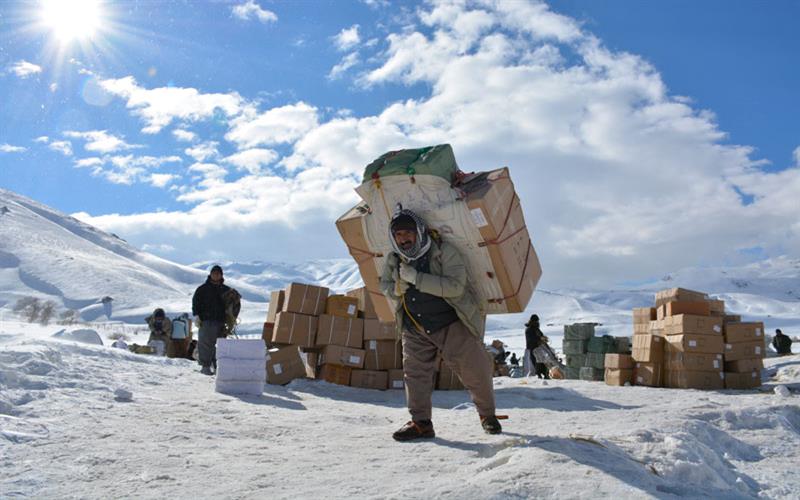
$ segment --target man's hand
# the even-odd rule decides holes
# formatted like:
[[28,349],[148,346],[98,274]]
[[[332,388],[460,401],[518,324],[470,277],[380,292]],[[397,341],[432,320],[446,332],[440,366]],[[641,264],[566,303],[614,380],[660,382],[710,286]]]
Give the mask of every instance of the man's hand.
[[403,262],[400,264],[399,273],[400,279],[409,284],[416,284],[416,281],[418,274],[417,270],[409,264]]

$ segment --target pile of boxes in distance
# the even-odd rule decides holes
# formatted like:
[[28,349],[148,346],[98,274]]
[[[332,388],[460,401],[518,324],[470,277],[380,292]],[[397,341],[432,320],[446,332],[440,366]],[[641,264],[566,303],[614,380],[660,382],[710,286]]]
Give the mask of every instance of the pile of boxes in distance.
[[[308,284],[292,283],[284,290],[272,292],[266,321],[263,328],[262,339],[268,347],[266,366],[266,381],[271,384],[284,385],[297,378],[314,378],[341,385],[373,389],[404,389],[401,344],[397,340],[395,322],[381,322],[366,288],[355,289],[344,295],[330,295],[328,288]],[[446,367],[440,370],[437,389],[461,389],[459,379]]]
[[758,387],[761,383],[760,375],[765,355],[764,327],[762,322],[741,322],[741,316],[726,314],[724,301],[712,299],[705,293],[678,288],[660,291],[656,295],[655,307],[633,309],[633,351],[631,365],[634,385],[657,387],[707,389],[746,389]]
[[630,337],[615,337],[607,335],[595,336],[595,323],[576,323],[564,326],[563,352],[566,358],[566,369],[565,378],[570,379],[578,379],[590,381],[600,381],[605,380],[609,383],[619,381],[613,385],[624,385],[624,381],[630,381],[629,368],[626,360],[630,358]]

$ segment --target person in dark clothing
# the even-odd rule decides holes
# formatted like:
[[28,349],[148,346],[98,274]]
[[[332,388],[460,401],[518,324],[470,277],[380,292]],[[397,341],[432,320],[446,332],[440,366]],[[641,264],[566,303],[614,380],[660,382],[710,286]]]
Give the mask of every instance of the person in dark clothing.
[[[561,378],[564,374],[559,370],[563,369],[553,350],[549,347],[547,338],[541,330],[538,315],[533,314],[526,326],[525,337],[526,335],[526,348],[523,363],[523,372],[525,376],[535,375],[539,378],[547,379],[551,378],[551,371],[557,369],[552,377]],[[534,352],[541,353],[538,355]],[[544,352],[544,356],[540,355]]]
[[199,364],[202,366],[201,373],[212,376],[211,366],[216,367],[216,344],[217,338],[224,337],[225,307],[222,296],[230,288],[224,284],[223,272],[220,266],[214,265],[211,270],[209,276],[204,284],[197,288],[193,297],[192,306],[193,315],[199,318],[200,322],[197,347]]
[[519,361],[516,355],[516,353],[512,353],[511,357],[509,361],[512,366],[519,366]]
[[776,351],[779,356],[788,355],[792,354],[792,339],[788,336],[782,333],[781,329],[776,329],[772,344]]

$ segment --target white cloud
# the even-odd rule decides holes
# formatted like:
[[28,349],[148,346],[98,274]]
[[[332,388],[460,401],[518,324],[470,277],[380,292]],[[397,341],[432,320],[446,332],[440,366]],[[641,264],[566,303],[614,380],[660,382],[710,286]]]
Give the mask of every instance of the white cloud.
[[224,158],[225,162],[235,166],[240,169],[244,170],[253,175],[256,175],[262,172],[262,167],[270,164],[276,161],[279,156],[277,152],[267,149],[254,148],[254,149],[245,150],[234,154]]
[[196,145],[186,149],[184,153],[197,161],[201,162],[218,157],[219,153],[217,148],[218,144],[216,141],[208,141]]
[[155,187],[163,188],[167,186],[172,181],[179,178],[179,176],[175,174],[154,173],[149,176],[149,182]]
[[240,117],[233,120],[230,131],[225,136],[226,140],[236,143],[240,148],[250,148],[261,145],[272,145],[293,142],[318,125],[317,109],[303,102],[270,109],[260,114],[251,108]]
[[174,136],[177,140],[184,142],[193,142],[197,140],[197,135],[193,132],[183,129],[176,129],[172,131]]
[[84,145],[84,150],[103,154],[143,147],[140,145],[132,145],[125,142],[124,138],[113,135],[104,130],[93,130],[84,132],[74,131],[68,131],[64,132],[65,136],[70,138],[79,139],[86,141]]
[[11,145],[6,143],[0,145],[0,153],[18,153],[25,152],[27,149],[24,147]]
[[167,254],[174,252],[176,249],[173,245],[167,244],[143,244],[141,247],[142,250],[148,252],[153,252]]
[[232,8],[233,15],[238,18],[244,20],[257,20],[263,23],[277,22],[278,18],[274,12],[264,9],[253,0],[248,0],[247,2],[236,5]]
[[334,43],[338,50],[343,51],[349,50],[356,46],[361,42],[361,38],[359,34],[359,24],[355,24],[348,28],[342,29],[333,39]]
[[41,66],[35,64],[24,60],[20,60],[9,65],[8,69],[15,75],[20,78],[25,79],[35,75],[40,74],[43,70]]
[[349,54],[342,58],[340,62],[332,68],[328,76],[331,80],[339,78],[346,72],[353,67],[359,63],[359,58],[358,53],[353,53]]
[[71,142],[67,141],[54,141],[48,144],[48,148],[52,150],[60,153],[66,156],[72,156],[73,154],[72,146]]
[[[76,168],[89,168],[94,176],[101,177],[114,184],[130,185],[140,182],[146,182],[158,187],[162,187],[175,177],[164,178],[164,174],[155,174],[150,171],[163,165],[182,162],[181,158],[177,156],[165,156],[159,157],[127,155],[123,156],[110,156],[85,158],[76,160],[74,164]],[[158,185],[161,181],[164,185]]]

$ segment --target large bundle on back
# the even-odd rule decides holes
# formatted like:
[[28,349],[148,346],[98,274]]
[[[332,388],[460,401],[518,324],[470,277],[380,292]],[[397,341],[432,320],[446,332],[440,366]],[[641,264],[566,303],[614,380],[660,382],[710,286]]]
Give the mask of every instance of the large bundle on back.
[[356,190],[364,201],[351,209],[337,221],[337,226],[352,255],[359,265],[362,277],[381,320],[393,321],[395,307],[380,292],[379,279],[387,255],[392,251],[388,229],[392,214],[398,204],[417,213],[445,240],[455,245],[460,251],[468,267],[471,286],[479,298],[486,314],[522,312],[530,299],[541,275],[541,268],[526,227],[521,206],[507,168],[467,175],[459,170],[449,144],[433,147],[388,152],[367,166],[362,183]]

